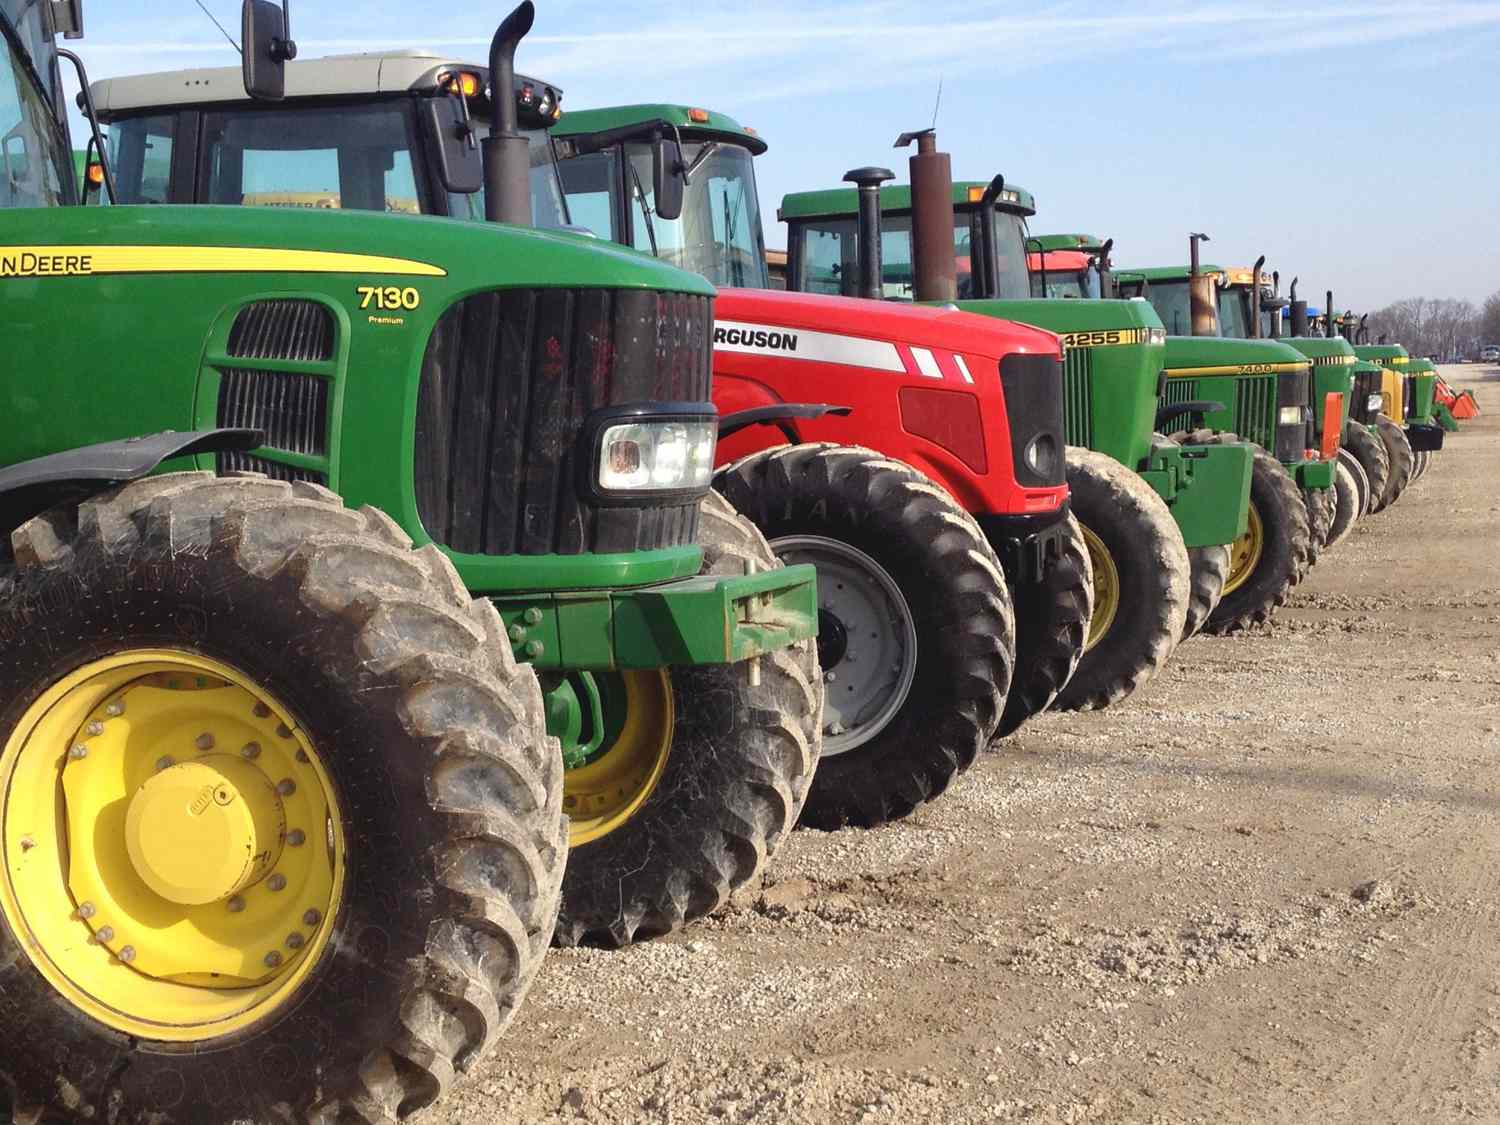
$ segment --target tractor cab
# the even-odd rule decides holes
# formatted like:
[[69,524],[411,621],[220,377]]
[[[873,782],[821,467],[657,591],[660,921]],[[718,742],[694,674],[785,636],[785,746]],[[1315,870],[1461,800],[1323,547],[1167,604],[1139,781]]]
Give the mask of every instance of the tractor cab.
[[1096,299],[1114,295],[1113,280],[1109,269],[1108,254],[1111,243],[1104,243],[1094,236],[1085,234],[1051,234],[1031,237],[1026,243],[1028,254],[1027,262],[1033,297],[1060,299]]

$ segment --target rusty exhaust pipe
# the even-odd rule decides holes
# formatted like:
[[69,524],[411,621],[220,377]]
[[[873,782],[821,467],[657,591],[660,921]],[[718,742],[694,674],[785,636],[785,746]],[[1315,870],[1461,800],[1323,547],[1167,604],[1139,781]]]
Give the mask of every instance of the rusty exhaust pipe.
[[903,148],[917,142],[917,152],[909,158],[914,286],[914,298],[919,301],[953,302],[957,299],[957,279],[954,237],[955,222],[950,154],[937,151],[935,129],[900,134],[894,147]]
[[1200,264],[1199,243],[1211,240],[1205,233],[1190,232],[1190,277],[1189,282],[1190,304],[1190,331],[1193,336],[1218,336],[1220,332],[1213,278],[1202,273]]

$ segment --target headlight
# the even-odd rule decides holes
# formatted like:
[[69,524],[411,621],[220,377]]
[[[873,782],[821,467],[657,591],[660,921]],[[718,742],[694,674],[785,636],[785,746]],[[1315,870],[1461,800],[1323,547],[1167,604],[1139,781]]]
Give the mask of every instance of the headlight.
[[1024,459],[1027,466],[1040,477],[1049,477],[1055,469],[1057,462],[1057,448],[1053,437],[1048,434],[1042,434],[1033,439],[1024,449]]
[[1373,394],[1368,397],[1367,404],[1367,409],[1371,411],[1379,411],[1383,409],[1384,402],[1382,394]]
[[1280,408],[1278,418],[1279,424],[1284,426],[1299,425],[1304,421],[1304,408],[1300,406],[1286,406]]
[[605,427],[600,438],[597,483],[602,492],[666,492],[707,489],[711,480],[717,437],[717,420],[694,418],[679,420],[656,419],[622,422]]

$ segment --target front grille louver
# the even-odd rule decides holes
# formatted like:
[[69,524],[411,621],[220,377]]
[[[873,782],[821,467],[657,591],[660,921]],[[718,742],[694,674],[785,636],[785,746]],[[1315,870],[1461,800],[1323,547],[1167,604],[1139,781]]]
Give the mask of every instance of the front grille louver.
[[633,552],[688,545],[697,540],[697,501],[604,506],[588,501],[579,487],[588,453],[578,448],[585,420],[601,407],[656,402],[707,402],[711,390],[711,299],[687,295],[611,289],[515,289],[476,294],[445,312],[433,333],[424,358],[415,432],[415,491],[422,524],[435,541],[457,552],[495,556]]
[[1070,348],[1065,350],[1064,371],[1064,428],[1066,444],[1078,447],[1093,448],[1092,391],[1092,350],[1085,348]]
[[[311,457],[327,457],[331,379],[323,376],[258,368],[228,368],[221,372],[216,422],[221,427],[257,429],[265,434],[264,447],[269,450]],[[329,362],[335,353],[336,325],[331,311],[317,302],[287,299],[255,302],[240,311],[230,331],[226,352],[230,358],[274,362]],[[219,471],[258,471],[278,480],[326,483],[325,473],[246,453],[225,453],[218,456]]]

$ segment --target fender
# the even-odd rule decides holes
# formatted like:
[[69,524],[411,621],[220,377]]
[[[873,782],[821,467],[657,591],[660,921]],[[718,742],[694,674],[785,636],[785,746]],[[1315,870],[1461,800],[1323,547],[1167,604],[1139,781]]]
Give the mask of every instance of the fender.
[[191,432],[168,432],[82,447],[23,462],[0,469],[0,528],[7,534],[30,519],[60,504],[79,501],[109,488],[146,477],[168,459],[202,453],[247,452],[262,446],[265,437],[260,431],[245,429],[217,429]]
[[800,443],[801,439],[789,422],[795,419],[813,419],[828,415],[847,416],[852,413],[852,407],[821,404],[778,403],[771,405],[738,411],[721,418],[719,426],[719,438],[726,438],[752,425],[776,424],[792,444]]

